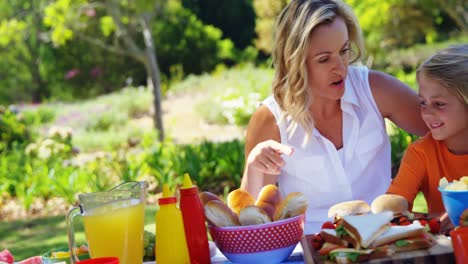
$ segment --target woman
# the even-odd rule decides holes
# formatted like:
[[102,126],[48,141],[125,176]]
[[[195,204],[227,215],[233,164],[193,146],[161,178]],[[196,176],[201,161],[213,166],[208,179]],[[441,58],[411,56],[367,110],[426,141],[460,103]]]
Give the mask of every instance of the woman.
[[419,102],[417,96],[410,88],[391,76],[362,67],[348,65],[360,60],[363,53],[363,43],[358,22],[350,7],[338,0],[292,0],[279,15],[275,29],[273,53],[273,61],[276,73],[273,82],[273,95],[266,99],[253,115],[247,128],[246,143],[246,164],[241,187],[256,196],[264,185],[277,183],[283,195],[296,191],[304,193],[309,198],[309,208],[306,215],[305,233],[318,232],[323,222],[327,220],[328,208],[336,203],[349,200],[360,199],[370,202],[377,196],[386,192],[391,180],[390,142],[385,127],[384,118],[388,118],[401,128],[418,135],[424,135],[427,129],[419,114]]

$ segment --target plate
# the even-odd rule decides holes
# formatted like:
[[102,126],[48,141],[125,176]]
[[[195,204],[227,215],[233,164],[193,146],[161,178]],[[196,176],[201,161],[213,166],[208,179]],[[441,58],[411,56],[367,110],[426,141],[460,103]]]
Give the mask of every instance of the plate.
[[[444,235],[435,236],[436,243],[431,248],[420,250],[416,250],[404,252],[396,253],[390,257],[386,257],[372,260],[364,263],[385,263],[389,264],[394,263],[405,263],[409,261],[408,263],[455,263],[453,248],[450,240]],[[320,258],[317,252],[316,252],[311,244],[312,239],[310,238],[314,235],[305,235],[301,240],[304,252],[304,263],[309,264],[320,264],[325,263]]]

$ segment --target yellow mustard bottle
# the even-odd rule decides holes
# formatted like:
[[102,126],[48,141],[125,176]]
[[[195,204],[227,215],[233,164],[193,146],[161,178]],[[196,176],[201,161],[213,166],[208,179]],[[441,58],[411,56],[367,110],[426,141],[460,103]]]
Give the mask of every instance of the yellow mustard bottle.
[[158,199],[159,207],[160,207],[156,215],[156,263],[161,264],[190,264],[190,259],[185,234],[181,210],[176,205],[177,201],[176,197],[172,195],[167,184],[163,184],[163,197]]

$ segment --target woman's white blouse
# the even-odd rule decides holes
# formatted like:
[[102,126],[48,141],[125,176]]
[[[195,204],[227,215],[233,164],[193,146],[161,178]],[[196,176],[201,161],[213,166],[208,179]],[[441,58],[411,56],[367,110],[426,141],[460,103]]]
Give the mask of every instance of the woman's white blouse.
[[281,143],[294,147],[294,153],[290,156],[282,155],[286,163],[278,179],[278,185],[284,197],[291,192],[301,192],[306,195],[309,201],[309,205],[306,215],[305,233],[307,234],[319,232],[323,222],[328,221],[328,209],[333,205],[340,202],[359,199],[366,201],[370,204],[374,198],[386,191],[391,181],[391,145],[385,129],[385,122],[378,109],[371,93],[368,78],[368,69],[364,67],[351,66],[348,70],[348,74],[345,83],[345,91],[341,101],[341,106],[343,113],[343,148],[338,151],[331,142],[320,134],[315,128],[307,145],[303,145],[305,130],[299,126],[290,138],[287,133],[288,122],[279,122],[281,117],[281,109],[272,96],[268,97],[263,102],[275,116],[281,134]]

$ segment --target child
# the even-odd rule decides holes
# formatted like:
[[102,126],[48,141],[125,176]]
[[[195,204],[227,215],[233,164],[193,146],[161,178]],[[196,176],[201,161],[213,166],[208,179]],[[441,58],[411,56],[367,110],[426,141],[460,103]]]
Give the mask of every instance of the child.
[[402,160],[398,173],[387,192],[397,194],[406,198],[411,207],[418,192],[422,191],[427,202],[429,216],[441,216],[441,233],[452,227],[446,215],[440,192],[438,190],[439,180],[445,176],[449,182],[458,180],[463,176],[468,175],[468,45],[464,44],[447,48],[437,53],[425,61],[417,70],[417,77],[421,107],[421,116],[430,130],[429,133],[409,146]]

